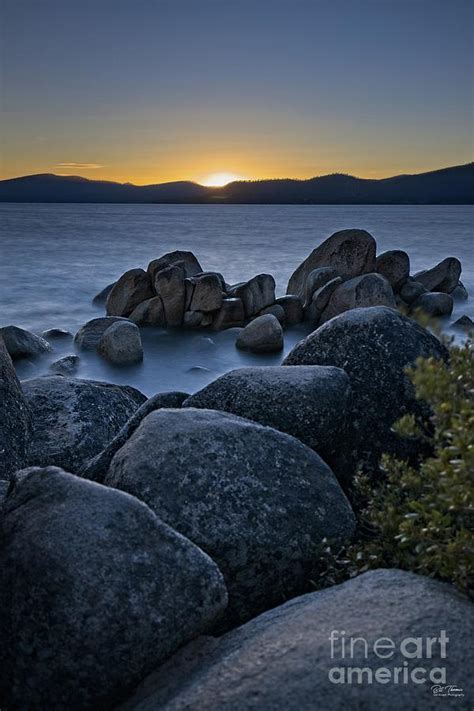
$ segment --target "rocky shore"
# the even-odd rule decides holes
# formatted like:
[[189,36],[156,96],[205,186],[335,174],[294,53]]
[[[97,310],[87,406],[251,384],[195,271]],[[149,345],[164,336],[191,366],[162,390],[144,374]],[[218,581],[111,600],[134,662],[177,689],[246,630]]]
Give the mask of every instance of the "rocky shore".
[[[448,318],[455,299],[466,299],[459,260],[450,256],[432,268],[410,276],[410,256],[398,249],[377,256],[375,240],[364,230],[343,230],[316,247],[290,277],[286,296],[276,297],[274,277],[264,273],[229,286],[222,275],[204,271],[192,252],[175,251],[151,262],[146,270],[132,268],[94,299],[105,306],[106,314],[87,323],[74,335],[54,328],[38,336],[11,325],[0,330],[0,703],[1,709],[119,709],[133,711],[312,709],[435,709],[440,705],[430,688],[441,681],[431,676],[425,683],[344,683],[334,681],[334,666],[344,673],[349,664],[375,674],[382,668],[445,667],[447,682],[463,688],[464,698],[442,698],[443,708],[470,708],[474,685],[466,660],[474,631],[473,605],[449,585],[397,569],[369,571],[343,584],[327,587],[319,571],[321,552],[328,540],[342,545],[354,537],[358,513],[351,496],[351,484],[360,466],[380,477],[379,458],[385,452],[416,458],[421,443],[396,436],[392,425],[401,416],[422,410],[404,370],[422,356],[448,361],[448,350],[435,335],[410,317],[420,310],[431,317]],[[291,350],[281,365],[246,367],[226,373],[195,393],[161,392],[148,399],[133,387],[73,378],[83,349],[118,366],[136,363],[144,357],[140,328],[236,329],[236,346],[261,354],[281,351],[286,329],[304,321],[314,330]],[[352,659],[334,659],[329,641],[333,632],[363,639],[372,650],[377,640],[437,637],[444,628],[450,637],[447,659],[439,645],[432,649],[428,664],[417,664],[397,646],[389,662],[359,649]],[[76,352],[55,362],[50,375],[18,381],[13,362],[26,356],[40,358],[68,338]]]

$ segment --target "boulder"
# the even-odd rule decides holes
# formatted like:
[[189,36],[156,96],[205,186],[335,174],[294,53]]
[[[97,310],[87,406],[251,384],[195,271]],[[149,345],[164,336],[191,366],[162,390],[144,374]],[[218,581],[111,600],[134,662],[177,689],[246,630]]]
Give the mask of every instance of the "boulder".
[[187,399],[182,406],[229,412],[292,435],[319,453],[325,460],[339,450],[344,441],[345,426],[350,404],[351,389],[348,375],[341,368],[317,366],[296,366],[292,368],[283,368],[279,366],[258,366],[233,370],[221,376]]
[[130,315],[129,319],[131,321],[139,326],[157,326],[164,327],[166,323],[164,308],[161,296],[156,296],[139,304]]
[[451,293],[452,296],[455,301],[463,301],[467,300],[469,296],[467,291],[464,285],[460,280],[455,288]]
[[204,272],[199,262],[193,253],[188,251],[177,250],[166,254],[160,258],[149,263],[147,270],[153,282],[157,273],[162,270],[175,265],[182,267],[185,273],[186,277],[191,277]]
[[452,324],[452,328],[458,329],[459,330],[463,330],[467,332],[474,332],[474,323],[472,319],[466,315],[464,315],[459,318]]
[[170,266],[155,273],[154,285],[156,294],[161,297],[163,303],[166,325],[170,327],[178,326],[182,324],[185,306],[185,295],[186,291],[185,282],[185,270],[180,266]]
[[395,307],[396,303],[392,288],[387,280],[379,274],[371,273],[356,277],[338,285],[330,296],[329,301],[321,316],[320,322],[323,323],[344,312],[352,309],[361,307],[384,306]]
[[183,318],[183,326],[187,328],[196,328],[202,326],[203,316],[204,316],[203,312],[195,311],[185,311]]
[[184,643],[203,632],[225,607],[226,591],[219,569],[201,550],[167,526],[142,503],[130,496],[95,483],[82,480],[55,467],[34,468],[17,473],[4,501],[0,526],[2,544],[0,552],[0,693],[4,707],[11,709],[110,709],[123,699],[143,677]]
[[455,289],[459,282],[459,278],[462,270],[461,262],[455,257],[448,257],[430,269],[421,271],[414,275],[415,280],[419,282],[429,291],[450,293]]
[[109,295],[116,283],[117,282],[112,282],[105,287],[98,293],[94,297],[92,301],[93,305],[101,305],[106,303],[108,295]]
[[269,314],[275,316],[279,322],[283,325],[285,324],[285,311],[281,306],[277,304],[272,305],[265,308],[260,311],[259,316],[263,316]]
[[278,320],[274,315],[268,314],[267,315],[259,316],[242,329],[237,338],[236,343],[237,348],[244,350],[249,350],[254,353],[270,353],[282,351],[283,345],[283,331],[281,325]]
[[75,472],[108,445],[147,397],[132,387],[52,375],[22,381],[23,390],[33,418],[33,432],[30,441],[27,464],[43,466],[52,465],[60,466],[69,471]]
[[143,361],[143,348],[139,329],[133,322],[118,322],[111,325],[104,333],[98,347],[98,351],[106,360],[115,365],[122,366],[134,364]]
[[0,335],[3,339],[6,349],[13,360],[23,358],[36,356],[52,350],[51,346],[45,339],[17,326],[10,325],[0,329]]
[[412,279],[408,279],[403,285],[400,290],[399,295],[406,304],[411,305],[416,299],[427,291],[425,287],[420,283]]
[[301,299],[295,295],[286,295],[276,299],[275,303],[283,308],[285,315],[285,325],[289,327],[296,325],[303,321],[303,305]]
[[78,370],[80,358],[76,355],[68,355],[52,363],[49,368],[51,372],[56,374],[69,376],[74,374]]
[[380,711],[404,709],[429,711],[469,709],[474,692],[474,678],[466,660],[469,656],[474,632],[473,605],[449,585],[404,571],[381,569],[365,573],[345,583],[302,596],[266,613],[218,639],[203,637],[188,644],[141,684],[133,697],[120,707],[120,711],[169,711],[218,709],[222,711],[314,711],[318,709]]
[[334,267],[342,278],[350,278],[365,273],[373,272],[375,267],[376,241],[366,230],[352,229],[336,232],[317,247],[311,253],[300,265],[295,271],[291,277],[288,284],[287,293],[303,297],[307,277],[311,271],[320,267]]
[[28,447],[31,438],[32,426],[31,413],[17,376],[11,359],[5,347],[3,340],[0,334],[0,479],[7,480],[13,472],[26,464]]
[[284,361],[284,365],[330,365],[343,368],[349,376],[353,393],[352,406],[350,415],[352,434],[348,439],[348,445],[353,438],[359,452],[367,454],[373,459],[381,452],[386,451],[393,439],[392,425],[401,415],[418,410],[414,390],[404,371],[407,366],[414,365],[418,357],[433,357],[447,359],[447,351],[437,338],[415,322],[394,309],[383,307],[370,307],[348,311],[327,322],[295,346]]
[[304,296],[303,300],[305,308],[311,303],[314,292],[318,290],[326,284],[339,276],[337,269],[330,267],[321,267],[311,271],[308,275],[305,282]]
[[259,274],[248,281],[241,284],[234,285],[228,293],[229,296],[241,299],[243,305],[246,318],[250,318],[258,313],[267,306],[272,305],[275,301],[275,281],[272,275],[268,274]]
[[79,349],[86,350],[96,350],[105,331],[113,324],[117,322],[127,323],[128,319],[117,317],[101,317],[90,320],[79,329],[74,338],[74,343]]
[[311,301],[305,308],[305,319],[314,325],[318,324],[324,311],[328,304],[335,290],[343,283],[341,277],[336,277],[323,285],[313,293]]
[[395,292],[398,292],[401,287],[408,278],[410,273],[410,261],[409,256],[404,250],[390,250],[383,253],[376,258],[376,264],[375,271],[385,277],[392,287]]
[[190,539],[211,556],[223,573],[229,593],[229,607],[226,613],[224,627],[236,624],[285,599],[308,584],[309,569],[315,562],[315,547],[326,537],[341,540],[351,536],[354,529],[353,513],[332,472],[317,454],[294,438],[275,430],[227,413],[201,409],[188,408],[179,410],[159,410],[148,415],[111,462],[105,484],[128,492],[142,500],[169,525]]
[[52,328],[42,332],[41,335],[42,338],[48,341],[52,341],[56,340],[63,341],[73,338],[73,335],[68,331],[64,329],[56,328]]
[[114,438],[103,450],[84,465],[78,472],[81,477],[103,483],[111,461],[116,452],[121,448],[135,431],[145,417],[152,412],[164,408],[179,408],[186,399],[189,398],[189,394],[182,392],[164,392],[153,396],[144,402],[125,424]]
[[450,294],[439,292],[427,292],[418,297],[411,305],[412,310],[419,309],[430,316],[437,317],[449,316],[452,312],[454,304],[452,296]]
[[220,309],[215,316],[212,323],[213,330],[218,331],[243,325],[245,321],[245,315],[241,298],[224,298]]
[[140,303],[154,296],[151,280],[149,274],[142,269],[133,269],[124,273],[115,284],[108,295],[106,302],[106,311],[108,316],[129,316]]
[[223,298],[222,284],[219,278],[216,274],[205,274],[187,279],[187,283],[191,284],[192,292],[187,310],[191,311],[212,312],[219,310],[222,304]]

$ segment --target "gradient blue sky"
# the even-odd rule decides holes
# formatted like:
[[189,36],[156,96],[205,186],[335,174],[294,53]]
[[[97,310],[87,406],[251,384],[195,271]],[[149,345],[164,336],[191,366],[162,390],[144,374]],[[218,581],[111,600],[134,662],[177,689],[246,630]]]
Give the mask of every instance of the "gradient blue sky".
[[224,171],[248,178],[284,176],[304,177],[338,171],[369,177],[422,171],[472,160],[474,3],[470,0],[171,0],[0,0],[2,35],[2,155],[1,178],[40,172],[80,174],[90,177],[145,183],[181,179],[204,180],[211,173]]

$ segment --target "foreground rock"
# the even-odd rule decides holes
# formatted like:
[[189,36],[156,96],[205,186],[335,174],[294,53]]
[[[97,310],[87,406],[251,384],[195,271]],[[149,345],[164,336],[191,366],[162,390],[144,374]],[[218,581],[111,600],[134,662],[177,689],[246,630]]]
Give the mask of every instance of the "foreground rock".
[[148,415],[127,442],[113,457],[105,483],[131,493],[147,503],[164,521],[194,542],[211,556],[223,572],[229,593],[229,605],[225,620],[226,627],[236,624],[304,589],[308,582],[311,568],[315,563],[315,549],[324,537],[343,539],[350,537],[354,529],[353,513],[332,472],[317,454],[290,436],[226,413],[187,408],[179,410],[159,410]]
[[109,294],[106,301],[106,310],[108,316],[120,316],[125,317],[131,314],[138,304],[154,296],[150,275],[142,269],[132,269],[123,274],[114,285]]
[[6,349],[13,360],[27,357],[36,356],[48,352],[52,350],[50,344],[44,339],[24,329],[12,325],[0,328],[0,335],[3,339]]
[[461,263],[456,257],[448,257],[430,269],[421,271],[414,275],[415,280],[422,284],[427,290],[446,293],[452,293],[458,284],[462,268]]
[[[176,711],[180,710],[258,711],[262,710],[311,711],[318,709],[345,711],[356,709],[387,711],[398,709],[437,711],[441,708],[468,709],[474,692],[473,676],[465,660],[471,647],[474,630],[473,606],[450,586],[400,570],[377,570],[362,575],[346,583],[298,598],[249,622],[219,639],[203,637],[181,650],[143,683],[134,697],[121,707],[121,711]],[[463,697],[448,695],[438,698],[431,689],[436,685],[460,688]],[[342,659],[342,639],[345,639],[345,655]],[[420,650],[420,658],[412,658]]]
[[98,345],[98,352],[107,360],[114,365],[122,366],[135,364],[143,360],[143,348],[139,329],[133,322],[118,322],[111,325],[104,333]]
[[375,259],[376,243],[373,237],[364,230],[350,229],[336,232],[317,247],[311,253],[294,272],[289,281],[287,290],[287,294],[295,294],[303,298],[306,281],[309,274],[312,270],[322,267],[332,267],[337,270],[338,275],[345,278],[350,278],[364,273],[373,272],[375,268]]
[[418,297],[412,304],[412,310],[420,309],[425,313],[433,317],[438,317],[449,316],[452,312],[454,304],[452,296],[445,293],[427,292]]
[[79,329],[74,338],[75,345],[82,350],[96,350],[105,331],[113,324],[117,322],[127,323],[128,319],[117,317],[103,317],[90,320]]
[[353,403],[351,416],[353,435],[358,448],[372,458],[386,449],[393,440],[391,426],[400,416],[418,409],[414,395],[414,391],[404,371],[407,366],[413,365],[418,357],[447,358],[447,351],[438,339],[415,322],[393,309],[381,307],[355,309],[342,314],[323,325],[294,347],[284,361],[284,365],[333,365],[344,369],[349,375],[353,392]]
[[0,690],[3,703],[7,709],[88,709],[111,708],[130,692],[143,676],[184,643],[204,631],[225,606],[226,593],[221,574],[214,563],[193,544],[166,526],[141,502],[120,492],[78,478],[53,467],[20,471],[4,502],[1,522],[0,585]]
[[392,288],[389,283],[382,275],[375,273],[371,273],[356,277],[336,286],[333,292],[329,297],[328,303],[321,315],[320,322],[323,323],[346,311],[362,307],[383,306],[395,307],[396,304]]
[[32,431],[31,414],[29,407],[16,374],[13,364],[4,344],[3,339],[0,334],[0,479],[7,480],[13,472],[26,464],[27,452]]
[[155,395],[144,402],[126,423],[106,448],[80,469],[78,473],[81,477],[103,483],[110,464],[115,454],[126,442],[135,431],[145,417],[152,412],[164,408],[179,408],[185,400],[189,397],[189,393],[177,392],[166,392]]
[[226,411],[271,427],[295,437],[316,451],[325,459],[335,454],[344,443],[346,420],[349,408],[351,392],[349,378],[342,369],[333,367],[303,366],[284,368],[280,366],[263,366],[237,369],[221,376],[185,401],[183,406]]
[[236,341],[237,348],[244,350],[248,350],[254,353],[272,353],[281,351],[283,347],[283,330],[280,323],[276,317],[270,313],[256,318],[245,327],[239,334]]
[[132,387],[72,378],[55,375],[35,378],[23,381],[22,385],[26,400],[31,410],[33,419],[33,432],[30,443],[27,461],[30,465],[38,466],[56,465],[75,473],[83,465],[106,447],[138,408],[147,399],[140,392]]

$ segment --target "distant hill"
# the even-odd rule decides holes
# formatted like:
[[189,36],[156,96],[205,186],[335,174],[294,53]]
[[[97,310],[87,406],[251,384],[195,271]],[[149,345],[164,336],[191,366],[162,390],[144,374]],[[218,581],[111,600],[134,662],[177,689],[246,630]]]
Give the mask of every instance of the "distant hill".
[[210,188],[188,181],[184,181],[142,186],[105,181],[90,180],[82,177],[41,174],[0,181],[0,202],[117,203],[211,203],[244,204],[474,204],[474,162],[463,165],[414,175],[403,175],[382,179],[363,179],[343,174],[335,174],[313,178],[306,180],[276,179],[253,181],[237,181],[220,188]]

